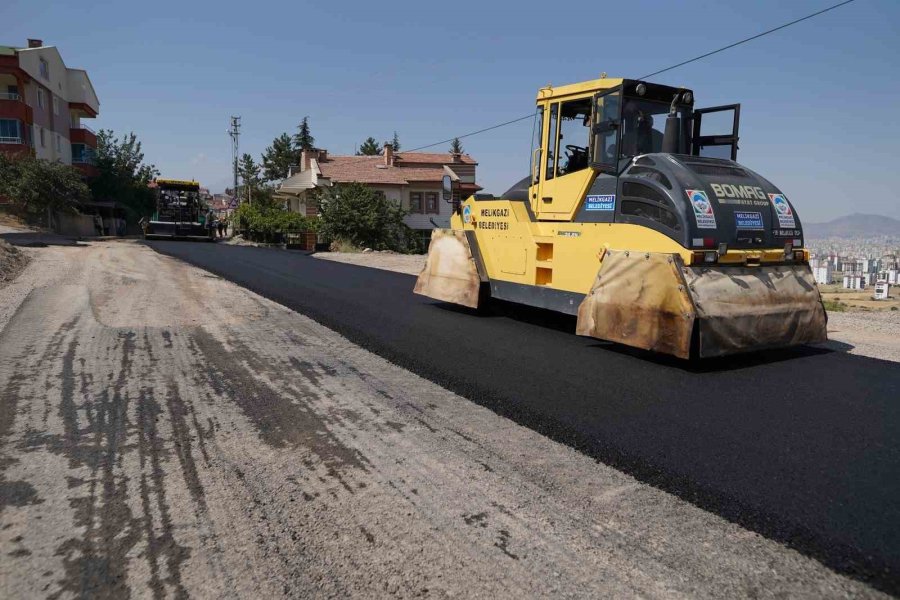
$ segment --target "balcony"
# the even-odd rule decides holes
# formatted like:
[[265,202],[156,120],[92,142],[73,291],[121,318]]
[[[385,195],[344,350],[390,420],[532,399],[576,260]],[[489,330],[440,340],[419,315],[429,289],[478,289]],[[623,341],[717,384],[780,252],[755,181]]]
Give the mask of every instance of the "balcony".
[[95,132],[87,126],[82,125],[70,129],[70,139],[71,143],[80,143],[92,148],[97,148],[97,141]]
[[73,166],[79,170],[84,176],[90,178],[97,177],[99,174],[99,170],[93,165],[78,163],[80,164],[73,164]]
[[72,161],[72,165],[80,171],[87,177],[95,177],[100,173],[95,165],[93,155],[85,154],[80,156],[73,156]]
[[0,153],[11,155],[26,153],[33,151],[27,140],[20,135],[8,136],[10,135],[0,135]]
[[24,100],[18,93],[0,93],[0,118],[7,118],[16,119],[26,124],[31,124],[33,121],[33,113],[32,108],[27,105]]

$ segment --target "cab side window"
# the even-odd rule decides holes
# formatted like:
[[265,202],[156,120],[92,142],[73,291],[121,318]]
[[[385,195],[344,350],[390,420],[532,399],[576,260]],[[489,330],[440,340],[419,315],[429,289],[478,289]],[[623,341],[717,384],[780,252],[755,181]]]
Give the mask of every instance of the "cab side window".
[[590,138],[591,97],[560,103],[560,122],[558,142],[556,173],[559,176],[576,172],[588,167],[588,150]]
[[621,90],[599,94],[595,98],[594,120],[592,150],[592,164],[602,172],[616,173],[619,156],[618,143],[619,113]]
[[555,160],[558,137],[558,129],[557,131],[559,104],[555,103],[551,106],[550,113],[547,146],[546,167],[545,180],[549,180],[553,178],[555,173]]

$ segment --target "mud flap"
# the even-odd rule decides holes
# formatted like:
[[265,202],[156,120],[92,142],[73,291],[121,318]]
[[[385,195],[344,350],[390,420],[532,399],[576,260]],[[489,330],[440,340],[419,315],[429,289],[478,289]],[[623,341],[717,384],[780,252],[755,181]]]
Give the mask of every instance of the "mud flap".
[[680,258],[675,254],[643,253],[624,251],[607,251],[591,290],[579,306],[576,329],[577,334],[617,342],[635,347],[674,355],[683,358],[689,358],[695,313],[682,276]]
[[446,229],[434,229],[432,234],[425,266],[418,278],[414,289],[415,293],[436,299],[477,309],[479,305],[480,293],[482,280],[472,250],[465,232]]
[[690,359],[693,330],[696,322],[699,340],[698,357],[710,357],[762,349],[826,341],[826,316],[809,265],[777,265],[753,267],[724,266],[692,267],[683,265],[679,255],[609,251],[605,256],[592,289],[582,302],[578,310],[577,333]]
[[811,270],[807,264],[789,264],[752,267],[684,267],[682,270],[694,303],[699,326],[699,356],[708,357],[768,348],[785,347],[826,341],[827,317]]

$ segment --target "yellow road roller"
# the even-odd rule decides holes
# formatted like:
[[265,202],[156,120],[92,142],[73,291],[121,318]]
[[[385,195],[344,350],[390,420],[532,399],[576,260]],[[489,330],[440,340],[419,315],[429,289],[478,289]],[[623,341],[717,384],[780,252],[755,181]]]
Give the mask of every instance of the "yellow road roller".
[[[800,220],[787,196],[762,176],[737,163],[740,104],[695,109],[692,90],[605,76],[595,80],[538,90],[530,173],[501,196],[474,194],[454,207],[450,228],[433,231],[426,264],[416,283],[414,292],[445,302],[478,308],[492,298],[577,315],[576,333],[683,358],[707,357],[826,341],[826,316],[809,264]],[[444,177],[444,199],[452,203],[454,180]]]

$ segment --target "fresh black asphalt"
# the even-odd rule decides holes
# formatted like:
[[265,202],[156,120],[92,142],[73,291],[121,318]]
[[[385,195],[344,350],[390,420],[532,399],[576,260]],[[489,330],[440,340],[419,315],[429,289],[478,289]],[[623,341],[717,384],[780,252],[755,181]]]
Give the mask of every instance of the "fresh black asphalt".
[[477,314],[412,294],[412,276],[315,259],[282,250],[180,242],[151,242],[151,247],[228,279],[325,324],[355,342],[420,375],[655,486],[810,555],[833,568],[896,594],[900,591],[900,364],[815,348],[761,353],[694,365],[574,335],[574,320],[543,312],[496,304],[487,314]]

